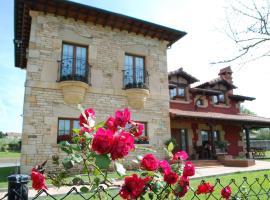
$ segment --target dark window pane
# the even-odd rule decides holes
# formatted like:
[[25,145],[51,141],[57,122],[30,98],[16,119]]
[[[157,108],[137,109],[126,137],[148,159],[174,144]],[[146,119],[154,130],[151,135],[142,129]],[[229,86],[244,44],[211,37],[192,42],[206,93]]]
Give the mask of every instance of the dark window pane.
[[125,62],[124,81],[124,86],[133,87],[143,87],[145,83],[145,72],[144,59],[145,58],[131,55],[125,55]]
[[217,104],[218,102],[218,96],[212,96],[212,100],[214,104]]
[[169,90],[170,92],[170,97],[173,98],[176,96],[176,91],[177,93],[176,88],[174,88]]
[[62,62],[61,75],[64,76],[70,75],[72,74],[73,60],[73,55],[74,57],[73,53],[74,49],[72,45],[67,44],[63,44]]
[[217,97],[219,98],[219,102],[224,103],[225,101],[225,99],[224,94],[221,94]]
[[70,121],[68,120],[59,120],[59,123],[58,128],[59,126],[58,135],[62,136],[60,135],[69,135],[70,133]]
[[83,76],[85,75],[86,67],[86,59],[87,57],[86,52],[86,48],[84,47],[76,47],[76,75]]
[[78,120],[73,120],[73,129],[80,129],[79,122]]
[[137,57],[135,58],[135,62],[136,66],[135,64],[136,78],[136,82],[137,84],[142,83],[144,83],[144,63],[143,58],[139,57]]
[[133,60],[132,56],[126,55],[125,58],[125,78],[124,82],[125,86],[129,84],[129,83],[133,83]]
[[178,87],[178,96],[184,97],[185,95],[185,89],[182,87]]

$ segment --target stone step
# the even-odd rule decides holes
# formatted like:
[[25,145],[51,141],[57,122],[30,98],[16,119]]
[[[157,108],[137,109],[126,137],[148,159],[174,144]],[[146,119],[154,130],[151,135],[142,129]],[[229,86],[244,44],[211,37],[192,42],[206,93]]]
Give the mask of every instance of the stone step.
[[195,166],[198,167],[209,167],[218,166],[222,166],[222,163],[218,162],[220,161],[214,160],[194,160],[192,161]]

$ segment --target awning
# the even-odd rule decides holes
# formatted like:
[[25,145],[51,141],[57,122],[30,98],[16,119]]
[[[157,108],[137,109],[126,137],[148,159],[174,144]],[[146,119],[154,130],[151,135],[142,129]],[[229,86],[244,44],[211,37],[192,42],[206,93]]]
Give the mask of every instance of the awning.
[[235,122],[239,124],[239,125],[252,127],[263,128],[270,128],[270,118],[261,117],[259,116],[255,116],[243,114],[235,114],[237,115],[232,114],[228,114],[212,112],[203,112],[191,111],[187,111],[176,109],[169,109],[171,118],[187,118],[200,119],[211,120],[221,122]]

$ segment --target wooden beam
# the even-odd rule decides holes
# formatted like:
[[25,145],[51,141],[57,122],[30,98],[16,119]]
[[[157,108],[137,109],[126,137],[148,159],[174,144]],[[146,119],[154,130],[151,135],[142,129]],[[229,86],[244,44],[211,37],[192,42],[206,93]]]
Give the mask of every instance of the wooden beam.
[[78,19],[78,17],[80,13],[81,9],[79,7],[78,10],[76,12],[74,19],[76,22]]
[[119,28],[120,31],[122,31],[124,26],[125,26],[125,24],[127,20],[125,19],[123,19],[121,26]]
[[48,0],[46,0],[44,3],[43,11],[46,16],[48,9]]
[[68,6],[68,3],[65,7],[65,13],[64,16],[66,20],[68,17],[69,4]]
[[109,18],[109,14],[106,14],[104,18],[103,17],[104,21],[102,25],[104,28],[107,24],[107,22]]
[[133,25],[135,24],[134,20],[133,22],[131,22],[128,29],[128,33],[132,32]]
[[54,16],[57,16],[58,12],[58,6],[55,6],[55,9]]
[[84,17],[84,21],[86,24],[89,18],[89,11],[86,11],[85,18]]
[[98,20],[99,14],[98,12],[95,17],[94,24],[95,25],[96,25]]

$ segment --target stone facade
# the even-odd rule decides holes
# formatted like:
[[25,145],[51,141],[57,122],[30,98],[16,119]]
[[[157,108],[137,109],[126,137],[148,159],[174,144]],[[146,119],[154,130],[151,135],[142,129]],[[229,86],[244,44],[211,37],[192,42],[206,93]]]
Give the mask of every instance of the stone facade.
[[157,150],[157,157],[164,157],[163,147],[164,141],[170,138],[169,106],[168,77],[167,70],[167,58],[166,54],[167,42],[136,34],[100,26],[90,23],[54,15],[50,14],[45,14],[35,11],[30,11],[31,19],[32,17],[30,39],[27,58],[27,73],[25,87],[24,110],[21,163],[21,171],[25,173],[29,172],[32,167],[48,159],[48,166],[51,166],[50,157],[55,154],[61,154],[57,143],[58,117],[78,118],[80,113],[75,104],[67,104],[64,100],[63,94],[58,82],[58,62],[61,58],[62,46],[63,41],[80,44],[88,46],[88,61],[91,66],[91,82],[81,103],[83,107],[90,107],[94,108],[97,114],[97,121],[104,120],[110,115],[113,115],[116,109],[122,109],[128,106],[126,90],[123,90],[122,80],[124,65],[124,59],[125,53],[140,55],[145,57],[145,66],[149,74],[149,96],[145,102],[144,108],[138,109],[130,108],[133,120],[147,122],[148,133],[150,144],[142,146],[152,147]]

